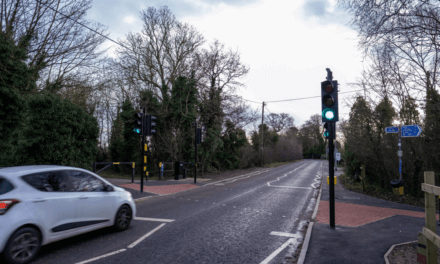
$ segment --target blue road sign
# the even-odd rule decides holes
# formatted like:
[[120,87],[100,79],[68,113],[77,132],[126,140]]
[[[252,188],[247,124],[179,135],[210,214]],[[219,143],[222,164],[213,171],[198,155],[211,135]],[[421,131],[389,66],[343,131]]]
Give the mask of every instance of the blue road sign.
[[416,137],[420,136],[421,132],[422,132],[422,128],[418,125],[407,125],[401,127],[401,136],[404,137]]
[[398,133],[399,129],[398,127],[386,127],[385,130],[386,133]]

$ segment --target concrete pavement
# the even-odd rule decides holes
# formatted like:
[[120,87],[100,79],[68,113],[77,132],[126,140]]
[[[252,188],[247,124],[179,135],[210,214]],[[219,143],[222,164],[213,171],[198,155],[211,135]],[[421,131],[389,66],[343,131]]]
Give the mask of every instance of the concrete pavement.
[[[313,225],[309,242],[307,250],[305,261],[300,263],[336,263],[340,264],[347,263],[385,263],[384,256],[392,245],[417,240],[417,235],[425,225],[425,214],[423,208],[401,204],[370,197],[344,189],[339,182],[335,187],[335,217],[336,229],[329,228],[329,188],[327,184],[328,164],[323,167],[323,187],[317,215]],[[337,170],[334,176],[338,176],[343,173]],[[439,228],[436,232],[440,235]]]

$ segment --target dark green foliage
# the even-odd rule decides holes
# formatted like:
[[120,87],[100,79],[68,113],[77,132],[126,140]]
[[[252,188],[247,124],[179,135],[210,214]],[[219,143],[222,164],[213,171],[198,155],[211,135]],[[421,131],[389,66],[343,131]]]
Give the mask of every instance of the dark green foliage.
[[[266,125],[268,124],[263,124],[263,145],[264,147],[273,146],[278,142],[278,135],[275,131],[268,129],[270,128]],[[260,124],[258,127],[258,131],[253,131],[251,137],[252,144],[254,148],[255,151],[258,152],[260,148],[261,144],[261,129],[262,125]]]
[[217,157],[221,162],[223,167],[227,168],[228,170],[232,170],[238,168],[240,164],[239,153],[239,149],[249,144],[246,138],[245,131],[241,129],[235,127],[233,123],[229,120],[225,121],[226,130],[224,134],[221,138],[223,142],[223,146],[220,152],[218,152]]
[[0,32],[0,119],[0,144],[6,145],[11,134],[19,125],[23,115],[25,107],[25,102],[24,95],[35,89],[35,81],[38,77],[38,73],[42,66],[42,57],[39,61],[38,67],[29,68],[25,62],[28,57],[27,52],[31,36],[27,35],[23,36],[16,46],[13,40],[11,31],[8,33]]
[[15,147],[15,165],[43,164],[66,165],[80,167],[90,169],[89,164],[94,161],[97,153],[97,139],[99,131],[97,122],[95,118],[89,115],[81,108],[73,104],[69,101],[60,99],[58,96],[48,93],[44,93],[30,96],[28,100],[28,111],[26,115],[25,123],[22,130],[18,133],[19,137],[18,143]]
[[133,122],[134,118],[135,110],[132,105],[127,98],[122,105],[122,111],[120,115],[121,120],[123,124],[123,139],[124,143],[122,147],[122,151],[119,162],[126,162],[137,161],[139,156],[139,152],[137,151],[139,144],[139,137],[133,134]]
[[185,77],[179,76],[174,83],[171,93],[171,103],[170,107],[171,113],[171,119],[176,128],[178,128],[178,135],[175,136],[182,138],[178,141],[182,143],[179,147],[179,153],[183,160],[188,161],[194,159],[194,140],[195,136],[194,127],[190,124],[196,120],[197,108],[197,91],[194,80],[192,78],[189,80]]
[[424,129],[422,134],[425,140],[424,145],[425,165],[428,170],[439,172],[440,170],[440,96],[439,92],[432,88],[427,90],[427,99],[425,107],[425,124]]
[[[123,123],[120,117],[120,110],[118,109],[117,117],[116,118],[113,123],[111,133],[110,146],[109,146],[111,161],[113,162],[117,162],[121,160],[124,142],[123,133]],[[120,170],[118,166],[113,166],[113,170],[118,173]]]
[[221,134],[222,126],[224,118],[224,113],[221,107],[222,100],[220,95],[222,90],[215,87],[215,79],[211,79],[211,85],[207,94],[207,98],[204,98],[204,102],[201,106],[201,122],[205,125],[206,129],[205,135],[199,152],[200,153],[201,161],[204,162],[206,169],[210,170],[214,169],[221,170],[221,162],[216,159],[217,152],[221,150],[223,146],[223,142],[221,139]]
[[[140,136],[133,133],[133,129],[134,113],[137,112],[133,107],[130,101],[127,98],[122,105],[122,110],[118,112],[117,117],[113,124],[111,139],[110,150],[112,162],[136,162],[137,165],[141,163],[139,148]],[[113,166],[113,170],[116,172],[127,172],[131,171],[131,167],[125,166]]]
[[348,144],[345,144],[344,149],[345,147],[345,150],[342,156],[343,161],[344,160],[346,168],[346,174],[351,176],[355,175],[356,171],[359,171],[359,169],[361,165],[357,159],[355,157],[353,152],[351,152],[349,147]]

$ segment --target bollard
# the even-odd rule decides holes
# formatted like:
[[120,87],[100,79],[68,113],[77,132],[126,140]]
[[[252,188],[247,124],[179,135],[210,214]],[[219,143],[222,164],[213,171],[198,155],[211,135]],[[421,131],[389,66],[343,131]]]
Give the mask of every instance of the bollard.
[[134,183],[135,168],[135,162],[133,162],[132,165],[132,183]]
[[[334,177],[334,185],[338,184],[337,183],[337,177]],[[329,186],[330,179],[329,181],[329,176],[327,176],[327,183]]]

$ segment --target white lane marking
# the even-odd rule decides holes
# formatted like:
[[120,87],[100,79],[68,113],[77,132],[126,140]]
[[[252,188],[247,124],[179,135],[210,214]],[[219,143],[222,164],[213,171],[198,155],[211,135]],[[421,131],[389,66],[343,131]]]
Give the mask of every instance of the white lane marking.
[[277,180],[272,180],[274,181],[267,182],[267,185],[271,187],[290,188],[299,189],[313,189],[309,187],[303,187],[287,186],[283,186],[271,185],[271,182],[280,181],[281,178],[287,177],[287,175],[291,174],[296,170],[299,168],[303,167],[301,166],[297,168],[284,174],[283,176],[277,177]]
[[234,182],[234,181],[243,179],[258,175],[264,172],[268,172],[270,170],[261,170],[263,171],[258,171],[246,174],[223,180],[222,180],[215,182],[204,185],[205,186],[213,184],[214,185],[222,185]]
[[83,264],[87,263],[103,258],[120,253],[126,251],[126,249],[123,249],[116,251],[100,256],[84,261],[76,263],[77,264]]
[[143,240],[161,228],[166,224],[164,223],[160,225],[159,226],[152,230],[148,233],[134,242],[130,245],[129,244],[128,248],[132,248],[142,241]]
[[277,255],[285,248],[291,243],[295,241],[295,238],[292,238],[287,241],[281,246],[270,255],[264,260],[259,264],[266,264],[268,263]]
[[135,217],[134,220],[152,221],[161,222],[172,222],[176,220],[167,219],[151,218],[139,217]]
[[283,232],[272,231],[270,234],[271,235],[281,236],[285,237],[300,238],[301,238],[301,236],[296,234],[294,234]]
[[302,189],[311,189],[313,188],[307,187],[301,187],[287,186],[279,186],[269,185],[267,186],[274,187],[287,188]]
[[315,183],[312,184],[312,187],[316,189],[320,187],[314,185],[318,184],[318,185],[322,182],[322,178],[320,174],[318,173],[315,179]]

